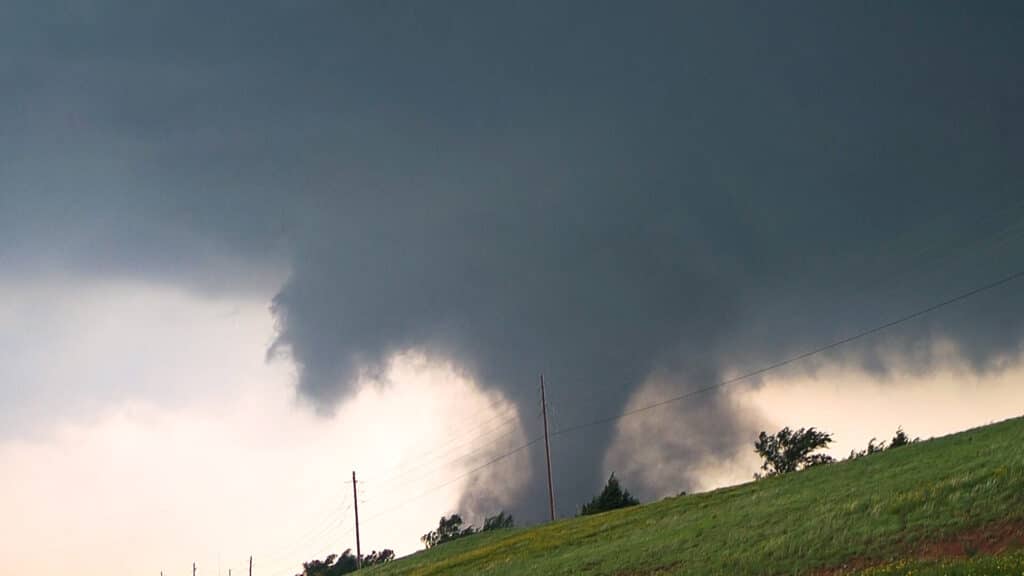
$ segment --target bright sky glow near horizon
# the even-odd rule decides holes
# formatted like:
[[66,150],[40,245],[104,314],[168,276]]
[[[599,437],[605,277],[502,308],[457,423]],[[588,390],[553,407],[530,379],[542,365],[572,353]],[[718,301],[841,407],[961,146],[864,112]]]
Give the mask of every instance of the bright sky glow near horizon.
[[[548,517],[538,384],[547,381],[556,512],[565,518],[596,493],[612,471],[644,501],[748,481],[758,468],[751,446],[759,431],[811,425],[834,433],[837,457],[904,428],[913,437],[941,435],[1024,413],[1024,72],[1024,2],[776,3],[570,0],[509,2],[468,1],[226,2],[99,0],[61,4],[14,0],[0,6],[0,540],[0,574],[166,575],[239,573],[251,553],[257,576],[294,576],[303,562],[354,547],[350,473],[359,473],[363,548],[411,553],[441,516],[457,512],[474,524],[503,509],[528,526]],[[953,302],[901,324],[762,374],[759,369],[941,303]],[[755,377],[694,395],[710,384],[751,373]],[[688,399],[618,417],[674,396]]]
[[[3,572],[58,574],[72,561],[81,574],[185,574],[196,560],[200,574],[239,572],[253,553],[257,574],[295,574],[303,561],[353,546],[350,471],[355,468],[366,481],[360,495],[364,551],[389,547],[404,555],[420,548],[419,538],[441,515],[456,512],[464,480],[392,508],[477,464],[481,458],[450,462],[473,447],[460,432],[492,432],[483,440],[520,427],[506,445],[519,445],[538,425],[499,427],[515,409],[493,393],[483,392],[451,366],[413,353],[399,356],[378,383],[368,382],[330,418],[318,416],[296,399],[290,383],[295,371],[286,358],[266,362],[263,354],[274,326],[264,299],[225,300],[142,284],[9,287],[3,302],[4,340],[33,327],[17,320],[38,299],[72,291],[77,297],[45,331],[54,344],[46,349],[47,357],[63,359],[27,385],[55,390],[46,405],[67,401],[63,393],[107,376],[102,350],[117,349],[130,356],[137,367],[158,366],[159,370],[128,371],[144,393],[98,406],[90,413],[38,419],[29,436],[0,440],[0,508],[5,510],[0,539],[8,544]],[[766,427],[816,425],[834,432],[837,441],[830,452],[840,457],[874,437],[885,439],[900,425],[912,434],[928,438],[1018,415],[1024,400],[1024,366],[1018,358],[1002,373],[980,378],[956,367],[954,354],[948,368],[926,378],[903,375],[896,387],[836,367],[814,377],[770,378],[756,389],[737,385],[728,395]],[[647,442],[632,442],[629,435],[674,437],[679,431],[662,419],[623,419],[604,466],[628,483],[646,470],[657,470],[662,496],[678,492],[672,478],[692,463],[672,461]],[[702,490],[748,481],[758,465],[752,451],[725,460],[701,462]],[[161,338],[174,339],[181,346],[171,358],[151,347],[155,324]],[[640,406],[665,397],[665,390],[642,388],[635,401]],[[115,327],[101,328],[98,318],[116,319]],[[518,469],[518,482],[530,481],[528,470]],[[168,389],[181,396],[167,405]],[[9,379],[10,363],[0,373]],[[919,405],[928,396],[928,410]]]
[[[481,423],[486,432],[515,413],[492,393],[481,392],[452,368],[415,355],[398,357],[379,384],[368,384],[331,418],[320,417],[297,402],[290,384],[294,369],[284,359],[265,363],[264,352],[273,334],[273,321],[263,299],[239,301],[204,298],[172,289],[140,285],[108,285],[73,288],[79,299],[48,332],[58,343],[46,349],[49,357],[64,359],[50,373],[24,383],[38,389],[51,385],[55,394],[43,400],[47,406],[66,401],[63,392],[110,377],[101,361],[103,350],[118,349],[139,365],[159,368],[130,374],[144,393],[104,405],[81,417],[39,418],[31,437],[0,440],[0,506],[6,511],[0,538],[9,544],[3,572],[59,573],[72,560],[85,574],[143,574],[161,567],[170,575],[195,559],[208,575],[219,557],[222,567],[238,570],[249,554],[255,554],[260,573],[295,573],[302,562],[353,543],[350,472],[357,469],[366,483],[363,487],[363,551],[388,547],[408,553],[419,547],[418,536],[459,500],[459,482],[378,519],[379,512],[410,493],[446,481],[452,471],[418,457],[442,440],[452,449],[450,438]],[[40,287],[28,286],[19,294],[7,294],[3,316],[11,320],[40,295]],[[171,357],[154,353],[152,326],[159,326],[160,338],[174,339],[182,347]],[[77,319],[116,319],[116,326],[106,330]],[[8,321],[2,337],[31,327]],[[385,483],[412,463],[414,475]],[[168,389],[184,395],[168,407],[165,399]],[[131,542],[131,550],[112,556],[108,552]],[[458,414],[447,414],[444,406],[458,406]]]

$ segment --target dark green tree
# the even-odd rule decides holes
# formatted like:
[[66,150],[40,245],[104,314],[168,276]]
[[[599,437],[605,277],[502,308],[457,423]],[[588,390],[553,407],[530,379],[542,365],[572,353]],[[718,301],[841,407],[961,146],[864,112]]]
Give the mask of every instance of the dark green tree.
[[[317,559],[303,563],[303,572],[295,576],[338,576],[357,571],[356,557],[350,549],[344,551],[340,556],[332,554],[321,560]],[[374,551],[367,555],[362,556],[362,566],[365,567],[389,562],[395,558],[394,552],[389,549],[384,549],[379,552]]]
[[506,529],[514,527],[514,521],[512,515],[501,511],[496,515],[485,518],[485,520],[481,532],[500,529]]
[[899,447],[918,442],[920,438],[914,438],[912,441],[900,426],[889,445],[889,449],[897,448]]
[[303,571],[296,576],[338,576],[356,571],[357,567],[356,557],[351,552],[351,550],[347,550],[340,556],[333,554],[326,557],[323,561],[319,560],[314,560],[303,563]]
[[791,472],[821,464],[834,462],[833,457],[823,454],[815,454],[817,450],[827,447],[833,441],[830,434],[813,428],[792,430],[786,427],[775,434],[769,435],[762,430],[755,444],[755,451],[763,460],[761,468],[765,474],[754,474],[757,479],[774,476]]
[[384,549],[380,551],[373,551],[368,555],[363,556],[362,561],[362,566],[365,567],[379,564],[383,564],[394,560],[395,554],[393,550],[389,549]]
[[594,514],[625,507],[638,505],[639,501],[635,498],[626,490],[622,488],[617,478],[612,473],[606,485],[600,494],[596,496],[588,503],[583,505],[580,514],[582,516]]
[[460,515],[453,514],[449,517],[442,516],[439,522],[438,528],[427,533],[421,536],[421,540],[427,549],[449,541],[475,533],[476,529],[471,524],[463,529],[463,521]]
[[853,450],[850,454],[849,458],[854,459],[890,449],[901,447],[918,441],[918,438],[911,440],[907,434],[903,431],[902,427],[899,427],[894,436],[888,445],[883,441],[877,444],[875,442],[875,438],[871,439],[866,449],[859,451]]
[[855,459],[886,450],[886,443],[883,441],[877,444],[875,443],[876,439],[872,437],[866,449],[859,451],[855,450],[851,450],[849,459]]

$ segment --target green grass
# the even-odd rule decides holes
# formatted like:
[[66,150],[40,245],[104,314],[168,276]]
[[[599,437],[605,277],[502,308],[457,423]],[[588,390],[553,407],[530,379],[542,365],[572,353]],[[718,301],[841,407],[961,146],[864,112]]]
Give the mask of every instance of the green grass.
[[985,574],[999,562],[1018,562],[1000,574],[1020,574],[1021,555],[963,560],[961,573],[941,563],[899,564],[900,560],[924,542],[945,538],[998,521],[1024,521],[1024,419],[1019,418],[859,459],[706,493],[673,498],[633,508],[527,528],[481,534],[421,552],[367,572],[372,575],[487,574],[804,574],[854,561],[883,565],[871,574],[905,574],[911,565],[915,574]]

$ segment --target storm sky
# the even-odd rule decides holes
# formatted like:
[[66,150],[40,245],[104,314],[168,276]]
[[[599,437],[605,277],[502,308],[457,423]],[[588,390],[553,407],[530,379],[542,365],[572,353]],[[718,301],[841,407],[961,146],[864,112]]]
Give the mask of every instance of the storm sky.
[[[1024,263],[1024,35],[1024,7],[1017,3],[808,3],[402,2],[210,3],[97,1],[68,4],[11,3],[0,10],[0,337],[6,358],[0,361],[0,443],[46,443],[63,426],[83,426],[133,401],[181,412],[203,401],[232,413],[250,388],[230,375],[228,354],[279,372],[268,389],[290,415],[345,427],[352,442],[373,444],[377,435],[345,426],[358,399],[368,394],[446,397],[433,418],[471,438],[492,418],[515,412],[516,434],[486,448],[480,463],[537,436],[538,374],[547,379],[556,430],[684,393],[864,330],[1019,271]],[[894,393],[918,410],[964,380],[981,396],[1013,393],[1024,340],[1024,292],[1018,282],[740,387],[747,400],[722,390],[645,414],[640,424],[613,423],[557,436],[553,446],[560,515],[571,515],[616,466],[645,499],[710,486],[723,465],[749,452],[750,437],[793,403],[772,394],[803,382],[806,397],[857,380],[872,394]],[[528,523],[545,518],[540,451],[531,449],[460,484],[452,504],[474,518],[504,506]],[[149,314],[170,297],[249,317],[260,333],[247,344],[201,338],[174,313]],[[964,420],[937,410],[933,430],[983,423],[994,411]],[[415,438],[420,431],[391,418],[388,437]],[[451,386],[472,388],[476,405]],[[865,425],[857,434],[889,434]]]

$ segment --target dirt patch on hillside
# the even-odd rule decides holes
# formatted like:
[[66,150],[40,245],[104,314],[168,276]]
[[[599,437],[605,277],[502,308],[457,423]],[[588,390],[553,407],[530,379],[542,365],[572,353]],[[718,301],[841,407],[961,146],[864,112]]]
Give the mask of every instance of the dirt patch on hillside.
[[[919,560],[939,560],[969,557],[977,555],[995,555],[1011,550],[1024,548],[1024,520],[995,523],[962,532],[951,537],[917,544],[907,552],[899,554],[900,558]],[[839,576],[886,563],[875,559],[853,558],[841,566],[823,569],[812,572],[813,576]]]

